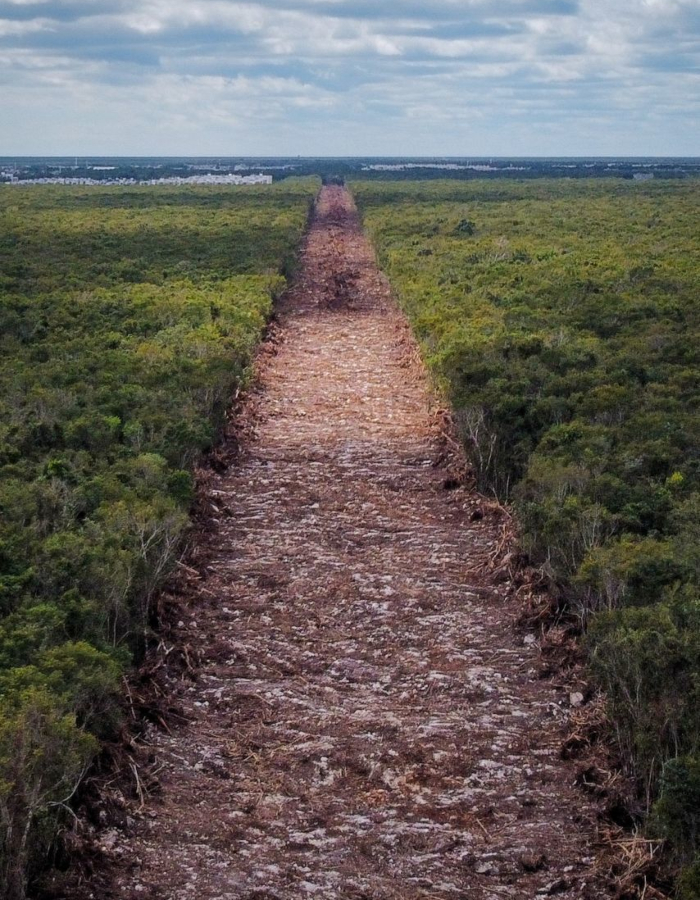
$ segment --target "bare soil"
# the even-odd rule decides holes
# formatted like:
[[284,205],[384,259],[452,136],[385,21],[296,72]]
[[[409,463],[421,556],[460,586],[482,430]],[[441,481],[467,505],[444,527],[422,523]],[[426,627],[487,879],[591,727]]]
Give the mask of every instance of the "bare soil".
[[415,345],[361,229],[350,195],[342,187],[324,187],[304,246],[299,275],[278,309],[279,326],[259,354],[255,383],[238,422],[235,462],[209,482],[210,521],[197,552],[196,599],[176,627],[178,643],[190,649],[194,672],[168,675],[168,690],[188,721],[147,731],[161,786],[132,811],[127,827],[102,834],[106,868],[81,890],[82,897],[158,900],[412,900],[416,898],[602,898],[607,892],[594,858],[599,802],[575,788],[576,764],[561,757],[570,715],[568,693],[541,676],[537,642],[516,625],[521,611],[512,582],[488,566],[504,534],[498,509],[456,482],[446,451],[445,423],[418,358]]

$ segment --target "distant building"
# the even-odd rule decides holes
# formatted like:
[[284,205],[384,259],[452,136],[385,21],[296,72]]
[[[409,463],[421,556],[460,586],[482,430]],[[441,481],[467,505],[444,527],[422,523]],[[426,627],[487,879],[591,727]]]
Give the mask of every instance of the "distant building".
[[55,184],[93,186],[108,186],[121,185],[125,186],[152,185],[268,185],[273,183],[273,176],[260,173],[243,176],[235,174],[226,174],[222,175],[208,174],[166,177],[156,179],[140,180],[134,178],[96,179],[85,177],[46,177],[22,180],[16,179],[10,183],[23,185],[34,184]]

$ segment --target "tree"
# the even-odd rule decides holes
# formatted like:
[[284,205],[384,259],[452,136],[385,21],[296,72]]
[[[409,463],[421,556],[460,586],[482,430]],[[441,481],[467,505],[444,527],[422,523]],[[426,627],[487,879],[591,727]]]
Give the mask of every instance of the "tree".
[[52,829],[45,831],[44,840],[40,840],[39,829],[49,819],[56,819],[64,812],[97,748],[97,740],[76,726],[74,715],[68,712],[58,698],[45,689],[36,686],[0,706],[0,888],[6,900],[24,900],[30,864],[36,863],[47,850],[46,835],[51,839]]

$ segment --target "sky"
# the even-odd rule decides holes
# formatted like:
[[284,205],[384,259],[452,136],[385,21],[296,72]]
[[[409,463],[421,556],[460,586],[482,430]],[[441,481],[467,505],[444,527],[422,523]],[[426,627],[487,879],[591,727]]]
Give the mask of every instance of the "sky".
[[0,0],[0,155],[382,155],[421,156],[700,155],[700,0],[252,0]]

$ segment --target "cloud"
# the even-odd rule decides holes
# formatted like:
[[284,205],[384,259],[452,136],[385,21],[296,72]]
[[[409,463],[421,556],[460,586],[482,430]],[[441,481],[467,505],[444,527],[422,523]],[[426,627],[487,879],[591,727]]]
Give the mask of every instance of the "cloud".
[[691,0],[525,0],[396,0],[385,4],[359,0],[0,0],[0,153],[155,153],[357,153],[474,155],[479,154],[698,153],[700,130],[700,2]]

